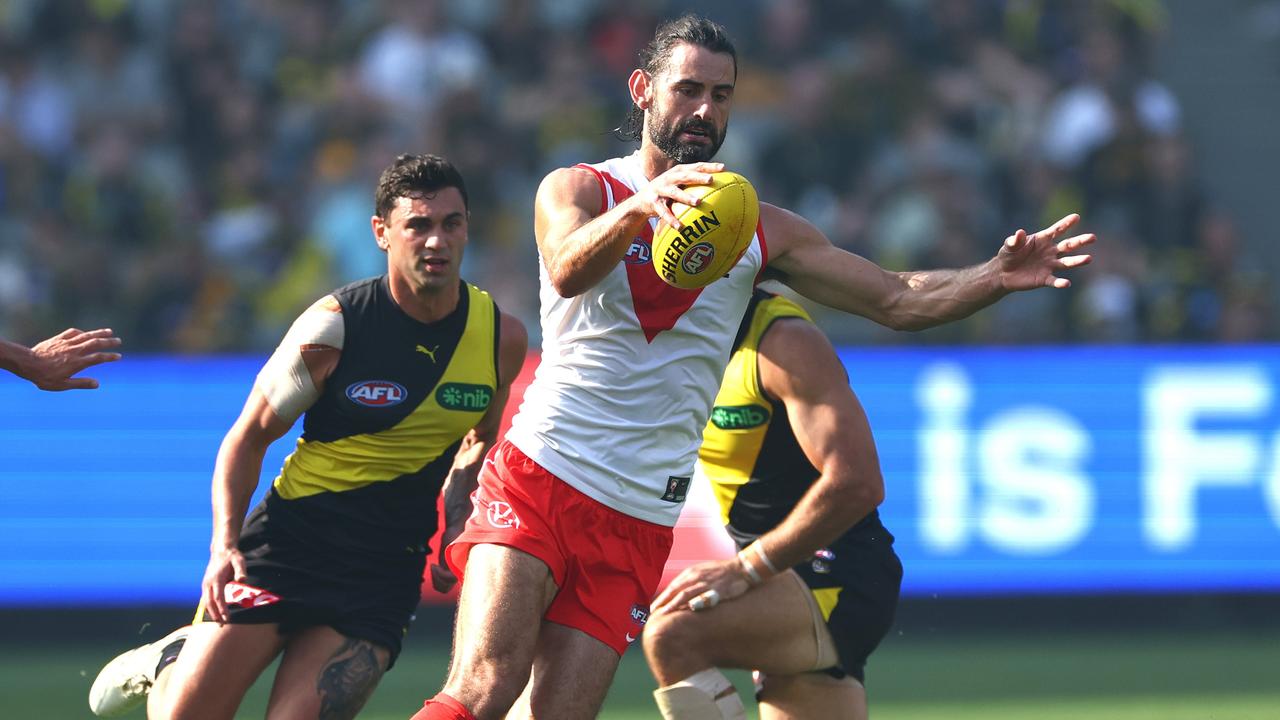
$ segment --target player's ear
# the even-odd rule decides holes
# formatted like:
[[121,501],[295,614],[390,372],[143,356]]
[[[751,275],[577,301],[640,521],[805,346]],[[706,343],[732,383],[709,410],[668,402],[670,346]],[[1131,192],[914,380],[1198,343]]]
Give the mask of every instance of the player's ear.
[[628,84],[632,101],[639,108],[643,110],[647,108],[650,102],[651,82],[651,77],[642,69],[635,69],[629,79]]
[[371,227],[376,243],[380,250],[384,251],[388,251],[389,242],[386,237],[387,225],[385,220],[380,216],[375,214],[371,219]]

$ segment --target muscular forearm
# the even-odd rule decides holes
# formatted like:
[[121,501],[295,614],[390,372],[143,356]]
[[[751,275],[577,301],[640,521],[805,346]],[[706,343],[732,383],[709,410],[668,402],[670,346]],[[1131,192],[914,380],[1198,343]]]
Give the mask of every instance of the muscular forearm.
[[217,459],[212,486],[213,528],[211,549],[235,547],[238,542],[248,505],[257,486],[266,447],[257,447],[236,443],[230,436],[224,442]]
[[466,438],[455,456],[453,465],[442,489],[445,522],[446,526],[455,526],[465,521],[472,511],[471,496],[478,484],[478,477],[485,455],[496,440],[496,436],[471,434]]
[[622,259],[630,247],[632,239],[641,233],[649,218],[640,205],[627,200],[570,232],[557,243],[553,256],[543,258],[556,289],[562,297],[574,297],[599,283]]
[[878,506],[883,496],[873,485],[857,483],[851,480],[824,477],[819,479],[779,525],[759,538],[758,542],[776,569],[781,570],[809,559],[817,550],[828,545]]
[[27,368],[34,358],[30,349],[24,346],[0,339],[0,368],[24,378],[29,378],[30,373]]
[[901,272],[889,272],[853,254],[827,246],[818,250],[781,258],[776,268],[771,264],[770,277],[779,279],[804,296],[835,309],[865,317],[894,330],[919,330],[963,318],[996,301],[1008,292],[1004,287],[998,265],[995,261],[960,269]]
[[444,519],[446,528],[456,527],[463,523],[472,511],[471,495],[476,489],[479,468],[459,468],[455,467],[451,471],[443,490]]
[[891,327],[903,330],[920,330],[964,318],[997,301],[1008,292],[1001,283],[999,269],[994,261],[962,269],[903,272],[897,274],[903,286],[888,309]]

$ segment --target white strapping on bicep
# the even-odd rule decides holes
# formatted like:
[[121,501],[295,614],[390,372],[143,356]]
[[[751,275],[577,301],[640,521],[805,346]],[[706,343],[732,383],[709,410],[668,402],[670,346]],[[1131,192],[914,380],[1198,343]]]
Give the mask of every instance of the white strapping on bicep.
[[326,309],[318,303],[301,314],[291,327],[257,376],[255,385],[279,418],[291,423],[319,399],[320,391],[315,385],[303,358],[302,347],[310,345],[322,345],[342,350],[345,331],[341,313]]

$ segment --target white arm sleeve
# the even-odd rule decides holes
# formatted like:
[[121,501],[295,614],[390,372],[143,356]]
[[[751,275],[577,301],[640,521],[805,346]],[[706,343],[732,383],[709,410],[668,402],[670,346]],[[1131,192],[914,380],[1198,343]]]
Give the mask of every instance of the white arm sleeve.
[[344,342],[344,326],[342,313],[325,307],[323,300],[309,308],[298,317],[257,376],[255,386],[280,418],[291,423],[317,401],[320,394],[303,359],[302,347],[310,345],[323,345],[341,350]]

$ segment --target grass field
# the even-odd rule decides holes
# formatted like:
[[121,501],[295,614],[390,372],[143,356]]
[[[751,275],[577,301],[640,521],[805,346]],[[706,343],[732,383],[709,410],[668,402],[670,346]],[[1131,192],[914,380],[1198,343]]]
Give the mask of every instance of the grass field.
[[[879,720],[1271,720],[1280,719],[1280,639],[1272,625],[1264,631],[1235,628],[1182,630],[1175,626],[1122,633],[1072,629],[973,633],[909,631],[891,636],[872,659],[869,681],[873,717]],[[84,705],[88,687],[101,664],[125,646],[118,642],[61,640],[55,643],[11,639],[0,638],[0,718],[70,720],[92,717]],[[437,690],[447,662],[447,646],[434,639],[420,619],[397,666],[386,678],[361,717],[370,720],[406,720],[425,696]],[[655,719],[649,694],[654,685],[638,651],[626,656],[601,717],[611,720]],[[262,718],[266,698],[265,683],[258,683],[238,717]],[[746,687],[746,674],[735,674],[740,689]]]

